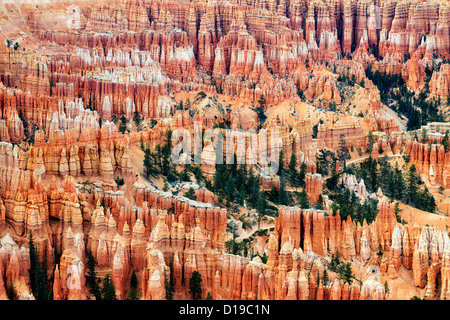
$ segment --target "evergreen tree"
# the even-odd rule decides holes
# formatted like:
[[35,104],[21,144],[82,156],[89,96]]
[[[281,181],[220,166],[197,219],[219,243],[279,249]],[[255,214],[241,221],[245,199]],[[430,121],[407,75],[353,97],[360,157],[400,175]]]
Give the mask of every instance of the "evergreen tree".
[[29,240],[30,268],[29,272],[32,292],[36,300],[48,300],[49,296],[47,274],[45,259],[42,265],[39,260],[39,256],[36,248],[34,244],[32,233],[30,231]]
[[154,175],[155,171],[153,166],[152,155],[152,154],[149,148],[146,148],[144,152],[145,152],[143,164],[145,168],[145,171],[147,179],[148,179],[150,175]]
[[54,248],[53,259],[53,267],[52,274],[54,275],[55,270],[57,265],[61,264],[60,263],[61,253],[60,255],[57,251],[57,247],[55,244]]
[[117,300],[116,293],[114,286],[111,279],[110,274],[107,274],[103,280],[102,287],[103,300]]
[[258,101],[259,106],[255,110],[257,114],[259,122],[258,125],[258,129],[261,129],[262,125],[265,121],[267,118],[266,114],[265,113],[266,108],[265,105],[265,99],[264,95],[261,95]]
[[449,130],[446,130],[445,134],[444,135],[443,139],[441,143],[444,147],[445,153],[449,150]]
[[304,188],[300,193],[299,196],[299,204],[300,208],[304,209],[308,209],[310,206],[306,191]]
[[[161,155],[163,151],[161,147],[161,145],[156,145],[155,148],[155,154],[153,155],[151,155],[153,159],[155,167],[156,166],[160,171],[162,167],[162,157]],[[150,153],[150,150],[149,151]]]
[[306,186],[305,181],[307,167],[306,163],[302,162],[301,167],[301,169],[298,176],[298,182],[299,186],[304,188]]
[[390,291],[387,281],[385,281],[384,286],[386,296],[387,295],[391,292]]
[[256,204],[256,208],[255,208],[258,214],[258,230],[260,227],[260,222],[263,216],[265,215],[267,206],[267,201],[265,197],[262,193],[258,192],[257,202]]
[[88,270],[88,274],[86,276],[86,282],[87,284],[90,288],[90,292],[95,296],[96,300],[102,300],[101,292],[95,269],[97,265],[97,262],[90,249],[87,252],[87,259],[86,266]]
[[297,91],[297,93],[301,101],[304,101],[305,99],[304,93],[298,86]]
[[380,157],[378,161],[379,165],[379,172],[377,173],[379,178],[378,181],[379,186],[380,186],[383,191],[388,197],[393,198],[395,194],[395,190],[396,188],[394,178],[394,172],[391,166],[388,161],[388,159],[385,155],[384,157]]
[[29,246],[30,266],[29,273],[31,285],[31,290],[32,288],[33,294],[37,291],[36,284],[36,280],[35,280],[37,276],[36,263],[37,258],[36,255],[36,250],[34,244],[32,233],[30,230],[29,241]]
[[369,174],[369,178],[371,190],[373,190],[375,193],[378,189],[378,177],[377,166],[375,161],[372,161],[373,165],[370,168]]
[[16,300],[16,295],[14,287],[12,280],[11,278],[10,285],[8,288],[7,292],[7,296],[9,300]]
[[205,300],[214,300],[211,294],[209,293],[211,292],[208,292]]
[[120,132],[123,134],[124,134],[127,128],[126,126],[127,122],[127,120],[125,116],[122,116],[120,120],[120,122],[118,130]]
[[425,186],[424,190],[421,190],[416,193],[416,198],[414,203],[416,208],[426,211],[430,212],[434,212],[436,208],[436,203],[434,198],[432,194],[429,191]]
[[204,181],[205,178],[204,177],[201,170],[200,166],[194,166],[192,170],[195,177],[197,183],[199,183],[203,181]]
[[400,212],[402,211],[399,207],[399,202],[397,201],[394,206],[394,211],[397,221],[397,222],[401,223],[401,221]]
[[343,263],[339,265],[336,272],[338,273],[340,279],[350,284],[352,283],[352,279],[353,277],[352,272],[351,265],[348,261],[348,263]]
[[181,180],[184,181],[190,182],[191,180],[189,172],[190,170],[190,165],[186,163],[184,166],[183,170],[180,177]]
[[368,140],[367,147],[367,152],[370,153],[372,152],[373,146],[373,137],[372,132],[371,130],[368,134],[368,137],[367,142]]
[[192,272],[192,275],[189,282],[189,291],[192,295],[193,300],[198,300],[201,298],[202,292],[201,283],[202,281],[201,274],[196,270]]
[[348,147],[346,146],[346,142],[344,136],[344,134],[341,134],[340,137],[338,148],[337,155],[340,161],[344,161],[344,163],[346,159],[350,159],[350,153]]
[[336,272],[337,269],[340,264],[340,256],[339,251],[336,251],[336,253],[331,255],[331,260],[329,264],[329,268],[331,271]]
[[317,199],[316,205],[316,209],[320,210],[324,210],[324,200],[322,194],[319,194],[318,198]]
[[322,277],[322,281],[324,286],[326,286],[327,285],[329,280],[328,273],[326,268],[325,267],[323,273]]
[[141,117],[138,111],[135,111],[133,115],[133,120],[135,123],[138,130],[139,132],[141,129],[141,124],[143,120],[143,117]]
[[395,199],[400,200],[403,198],[403,194],[405,189],[405,182],[403,178],[403,174],[401,170],[399,168],[397,163],[394,169],[394,173],[393,176],[394,184],[395,190],[394,188],[393,197]]
[[[246,184],[246,188],[248,196],[248,202],[250,206],[255,207],[258,200],[258,197],[262,194],[258,191],[260,190],[260,185],[258,177],[255,175],[252,167],[251,166],[248,172],[248,176]],[[265,197],[263,197],[264,203],[267,204],[267,201]]]
[[132,274],[130,280],[130,291],[129,289],[127,300],[138,300],[137,293],[137,288],[138,282],[136,274],[134,270],[133,269]]
[[416,169],[414,165],[413,165],[409,168],[406,183],[406,199],[407,203],[414,203],[414,202],[416,198],[418,186],[417,183]]
[[161,172],[164,176],[168,176],[170,168],[170,164],[171,146],[171,142],[172,132],[173,131],[169,130],[166,137],[166,142],[162,149],[161,158],[162,158],[161,165]]
[[285,178],[283,174],[280,178],[280,187],[278,193],[278,202],[283,205],[287,205],[288,201],[287,194],[285,188],[286,187]]
[[165,284],[166,296],[166,300],[173,300],[173,287],[170,282],[168,278],[167,277],[166,273],[164,270]]
[[186,193],[185,192],[184,196],[192,200],[196,200],[197,199],[195,191],[193,187],[190,187]]
[[297,187],[298,185],[298,172],[296,167],[297,165],[297,158],[294,152],[291,153],[290,161],[288,166],[289,170],[290,181],[291,185]]
[[283,150],[280,150],[279,155],[279,161],[278,163],[279,165],[277,174],[280,175],[281,175],[281,174],[283,170],[284,160],[284,154]]
[[[278,202],[279,200],[279,194],[278,190],[274,184],[273,186],[272,184],[271,189],[268,194],[269,196],[269,200],[273,202]],[[281,181],[280,183],[280,188],[281,186]]]
[[422,138],[421,142],[423,143],[427,143],[427,131],[424,127],[422,130]]
[[383,249],[381,244],[379,244],[378,249],[378,250],[377,254],[380,260],[381,260],[381,259],[383,255]]
[[118,176],[114,179],[119,189],[122,185],[126,184],[125,183],[124,178],[122,178]]

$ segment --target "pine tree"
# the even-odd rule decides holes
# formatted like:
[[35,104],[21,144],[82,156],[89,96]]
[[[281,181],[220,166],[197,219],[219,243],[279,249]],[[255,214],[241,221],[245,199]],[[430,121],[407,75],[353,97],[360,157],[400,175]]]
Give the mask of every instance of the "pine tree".
[[299,198],[299,204],[300,208],[304,209],[308,209],[310,206],[306,191],[304,188],[300,193]]
[[329,280],[328,273],[326,268],[325,267],[323,273],[322,277],[322,281],[325,287],[327,285]]
[[351,265],[348,261],[348,263],[343,263],[339,265],[336,272],[338,273],[340,279],[350,284],[352,283],[352,276],[353,278],[352,272]]
[[192,295],[193,300],[198,300],[201,298],[202,292],[201,283],[202,281],[201,274],[196,270],[192,272],[192,275],[189,282],[189,291]]
[[172,132],[173,131],[169,130],[166,137],[166,142],[162,149],[162,155],[161,172],[164,176],[168,176],[169,174],[170,166],[171,142]]
[[427,131],[424,127],[422,130],[422,137],[421,142],[423,143],[427,143]]
[[144,152],[145,152],[143,164],[145,168],[145,172],[148,180],[149,176],[154,174],[154,170],[153,165],[152,156],[151,152],[149,148],[146,148]]
[[444,147],[445,153],[449,150],[449,130],[446,130],[445,134],[444,135],[443,139],[441,143]]
[[426,189],[417,192],[415,202],[415,207],[422,210],[430,212],[434,212],[436,208],[436,204],[435,200],[433,196],[429,191],[427,187],[424,188]]
[[399,202],[397,201],[394,206],[394,211],[397,221],[397,222],[401,223],[401,219],[400,215],[399,215],[402,210],[399,207]]
[[318,198],[317,199],[316,205],[316,209],[320,210],[324,210],[324,200],[322,194],[319,194]]
[[299,186],[304,188],[306,186],[305,181],[307,167],[306,163],[302,162],[301,167],[301,169],[298,176],[298,182]]
[[211,292],[208,292],[205,300],[214,300],[211,294],[209,293]]
[[255,110],[257,114],[259,122],[258,125],[258,129],[261,129],[262,125],[265,121],[267,117],[265,113],[265,108],[266,110],[265,103],[265,96],[263,95],[262,94],[258,100],[258,102],[259,106]]
[[381,244],[379,244],[378,249],[377,256],[378,254],[380,261],[381,259],[381,258],[383,255],[383,249]]
[[122,116],[120,120],[120,122],[118,130],[120,132],[123,134],[124,134],[127,128],[126,126],[127,122],[127,120],[125,116]]
[[337,154],[340,161],[345,161],[346,159],[350,159],[350,155],[348,147],[346,146],[346,142],[344,136],[344,134],[341,134],[340,137]]
[[280,187],[278,191],[278,202],[283,205],[287,205],[288,200],[286,191],[285,189],[286,185],[284,176],[282,175],[280,178]]
[[397,163],[394,169],[394,182],[395,190],[393,196],[394,199],[400,200],[403,198],[403,194],[405,189],[405,182],[404,180],[402,171],[399,168]]
[[298,172],[296,167],[297,165],[297,158],[294,152],[291,153],[290,161],[288,166],[289,170],[290,180],[291,185],[297,187],[298,185]]
[[203,175],[200,167],[198,166],[194,166],[193,171],[193,173],[195,177],[197,183],[199,183],[203,181],[205,180],[203,179],[205,179]]
[[103,280],[102,287],[103,300],[117,300],[116,293],[114,286],[111,279],[110,274],[107,274]]
[[195,191],[193,187],[190,187],[186,193],[185,192],[184,196],[192,200],[196,200],[197,199]]
[[336,251],[336,253],[331,255],[331,260],[329,264],[329,269],[332,271],[336,272],[337,269],[340,264],[340,256],[339,251]]
[[134,270],[133,269],[132,274],[130,280],[130,291],[129,289],[127,300],[138,300],[137,293],[137,288],[138,282],[136,274]]
[[186,163],[184,166],[183,170],[180,177],[181,180],[184,181],[190,182],[191,180],[189,172],[190,168],[190,165]]
[[167,277],[166,273],[164,270],[165,285],[166,295],[166,299],[169,300],[173,300],[173,288],[168,278]]
[[134,269],[132,272],[132,274],[130,280],[130,286],[136,288],[137,288],[138,282],[138,280]]
[[141,124],[144,119],[140,116],[138,111],[135,111],[133,116],[133,120],[135,123],[138,131],[141,131]]
[[55,269],[56,271],[56,266],[60,264],[61,253],[60,255],[57,251],[57,247],[55,244],[54,248],[53,259],[53,268],[52,273],[54,276]]
[[[269,192],[269,200],[273,202],[278,202],[279,200],[279,194],[278,190],[275,185],[272,184],[271,189]],[[280,186],[281,188],[281,184],[280,182]]]
[[155,148],[155,153],[153,157],[154,163],[155,166],[161,170],[162,170],[162,156],[161,156],[163,151],[160,145],[156,145]]
[[386,296],[387,295],[391,292],[390,291],[387,281],[385,281],[384,286]]
[[372,152],[373,146],[373,136],[371,130],[368,134],[367,145],[367,152],[370,153]]
[[417,183],[416,169],[414,165],[412,165],[409,169],[406,181],[406,199],[407,203],[414,203],[414,202],[416,198],[418,186]]
[[31,285],[31,288],[33,292],[34,295],[37,290],[36,279],[37,276],[36,263],[37,256],[36,258],[36,250],[34,244],[32,233],[30,230],[29,241],[29,246],[30,266],[29,273]]
[[369,163],[369,180],[368,180],[371,190],[375,192],[378,190],[378,177],[377,164],[376,160],[373,160],[370,155],[369,159],[368,157]]
[[10,285],[8,288],[7,292],[7,296],[9,300],[16,300],[16,295],[14,287],[12,280],[11,278]]
[[86,276],[86,282],[90,288],[90,292],[95,296],[96,300],[102,300],[101,291],[100,293],[100,288],[96,274],[96,270],[95,269],[97,265],[97,262],[90,249],[87,252],[87,259],[86,266],[88,270],[88,274]]
[[282,171],[283,171],[284,161],[284,154],[283,150],[280,150],[279,155],[278,170],[277,174],[280,175],[281,175]]
[[267,203],[267,201],[264,195],[260,192],[258,192],[258,195],[256,204],[256,208],[255,208],[258,214],[258,230],[260,227],[260,222],[262,218],[266,213]]
[[39,256],[36,248],[34,244],[32,233],[30,231],[29,242],[30,266],[29,272],[32,292],[36,299],[37,300],[48,300],[49,298],[48,284],[47,275],[46,264],[45,257],[42,265],[39,260]]

